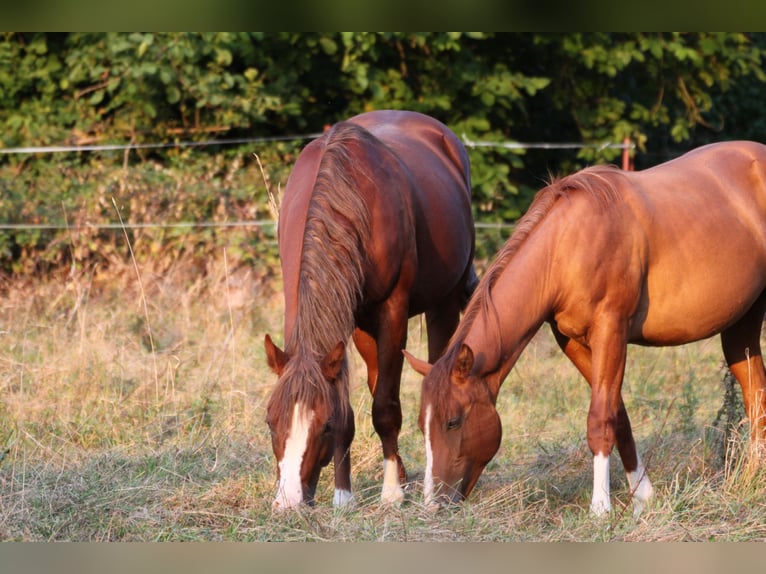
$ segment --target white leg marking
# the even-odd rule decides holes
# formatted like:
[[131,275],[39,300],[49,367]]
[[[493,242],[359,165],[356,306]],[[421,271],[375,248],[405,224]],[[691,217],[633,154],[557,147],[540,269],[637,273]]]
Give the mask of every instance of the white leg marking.
[[283,457],[279,462],[280,478],[275,499],[272,504],[272,510],[282,510],[296,507],[302,502],[303,496],[300,473],[303,458],[306,450],[309,430],[315,413],[303,405],[296,403],[293,410],[290,430],[287,437]]
[[609,457],[601,453],[594,455],[593,464],[594,473],[593,478],[593,489],[591,507],[591,511],[598,516],[602,516],[610,512]]
[[426,506],[430,506],[433,500],[434,489],[433,470],[433,454],[430,436],[431,405],[427,405],[424,424],[426,463],[424,482],[424,501]]
[[381,501],[386,504],[400,504],[404,498],[404,492],[399,482],[399,473],[397,459],[384,459],[384,474]]
[[336,488],[334,492],[333,503],[334,507],[344,507],[349,506],[354,504],[355,500],[353,493],[351,491],[343,489],[338,489]]
[[630,489],[633,494],[634,517],[637,517],[643,510],[652,497],[654,492],[644,466],[639,455],[638,455],[638,463],[637,467],[634,471],[627,473],[627,477]]

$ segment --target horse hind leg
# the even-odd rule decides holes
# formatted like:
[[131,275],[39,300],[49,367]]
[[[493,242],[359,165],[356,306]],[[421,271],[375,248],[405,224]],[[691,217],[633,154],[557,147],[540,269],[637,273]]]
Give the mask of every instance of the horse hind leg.
[[742,390],[743,400],[751,429],[750,435],[751,447],[760,459],[766,454],[766,372],[761,353],[760,336],[766,302],[766,294],[762,294],[758,301],[741,319],[721,333],[721,339],[724,355],[729,368],[739,383]]
[[472,263],[466,273],[466,277],[463,283],[463,290],[461,296],[460,309],[464,309],[478,286],[480,281],[476,273],[474,265]]
[[429,363],[434,364],[441,355],[448,344],[459,322],[460,313],[463,303],[462,298],[464,294],[460,293],[453,297],[445,304],[436,309],[431,309],[426,312],[426,323],[428,339],[428,357]]

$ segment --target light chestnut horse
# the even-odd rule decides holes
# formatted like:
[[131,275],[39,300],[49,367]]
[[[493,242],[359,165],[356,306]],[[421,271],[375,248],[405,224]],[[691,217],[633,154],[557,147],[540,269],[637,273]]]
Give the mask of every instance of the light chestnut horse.
[[403,111],[375,111],[339,123],[304,148],[291,171],[280,207],[278,235],[284,290],[284,352],[266,335],[265,346],[268,363],[279,378],[268,405],[267,415],[277,467],[278,485],[272,508],[281,510],[313,502],[320,470],[334,458],[335,487],[334,504],[340,506],[352,501],[349,448],[354,436],[354,419],[350,403],[346,344],[351,335],[366,365],[369,389],[373,396],[372,421],[382,443],[384,476],[381,499],[389,504],[401,501],[406,473],[397,449],[402,419],[399,392],[408,317],[425,312],[430,360],[436,360],[453,334],[461,311],[478,282],[472,266],[474,247],[469,161],[463,145],[445,125],[423,114]]
[[653,489],[638,454],[621,393],[628,343],[655,346],[680,345],[720,333],[725,359],[741,386],[751,426],[751,441],[756,446],[764,439],[766,400],[766,374],[761,356],[760,335],[766,300],[766,146],[741,141],[707,145],[666,163],[638,172],[625,172],[612,167],[592,167],[555,181],[541,190],[480,283],[446,352],[433,366],[409,356],[412,366],[424,375],[419,423],[426,440],[425,500],[444,497],[456,502],[469,494],[486,464],[495,454],[501,441],[501,424],[494,405],[501,385],[529,341],[545,321],[549,323],[560,347],[589,383],[592,394],[587,419],[587,442],[592,453],[594,474],[591,510],[599,516],[610,511],[609,457],[616,443],[628,480],[636,513],[653,496]]

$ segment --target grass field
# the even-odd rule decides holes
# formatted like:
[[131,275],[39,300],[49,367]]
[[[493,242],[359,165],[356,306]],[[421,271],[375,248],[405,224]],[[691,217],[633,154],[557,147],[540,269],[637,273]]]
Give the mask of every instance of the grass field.
[[[423,444],[416,424],[420,378],[406,366],[403,381],[404,426],[399,444],[410,475],[406,501],[399,509],[378,505],[382,468],[379,443],[372,428],[361,360],[354,354],[352,398],[358,429],[352,452],[354,485],[359,503],[353,510],[333,510],[331,469],[322,472],[316,507],[278,517],[270,514],[276,476],[263,412],[275,379],[264,362],[263,337],[268,331],[281,343],[282,302],[278,279],[244,268],[231,269],[223,254],[202,273],[181,263],[155,274],[145,262],[100,274],[98,269],[83,269],[38,283],[7,283],[0,304],[0,536],[3,540],[136,541],[579,541],[766,540],[766,475],[745,462],[741,405],[725,400],[726,374],[717,338],[678,348],[630,350],[624,394],[637,439],[656,491],[656,502],[637,520],[632,517],[625,478],[616,456],[612,467],[613,513],[603,521],[588,514],[592,476],[590,455],[585,440],[588,387],[558,350],[546,328],[539,333],[504,384],[499,401],[504,433],[501,447],[466,504],[431,513],[422,506]],[[425,356],[424,328],[419,318],[410,324],[410,351]],[[730,422],[736,428],[727,436],[724,432]]]

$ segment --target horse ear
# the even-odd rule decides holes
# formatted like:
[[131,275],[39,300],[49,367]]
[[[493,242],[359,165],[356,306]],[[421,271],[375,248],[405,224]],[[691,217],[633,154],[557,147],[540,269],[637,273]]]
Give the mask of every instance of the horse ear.
[[270,336],[266,333],[264,341],[265,349],[267,358],[267,362],[272,371],[279,376],[281,375],[289,359],[287,354],[274,344]]
[[323,360],[321,364],[322,374],[330,381],[334,381],[338,376],[342,367],[345,355],[345,344],[341,341],[336,346]]
[[433,366],[426,361],[418,359],[407,351],[403,349],[402,352],[410,365],[415,371],[424,376],[428,375],[431,370]]
[[464,382],[468,376],[474,364],[474,355],[472,349],[465,344],[462,344],[452,369],[452,373],[460,382]]

